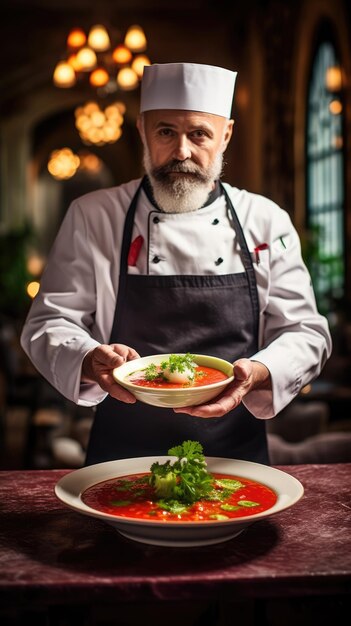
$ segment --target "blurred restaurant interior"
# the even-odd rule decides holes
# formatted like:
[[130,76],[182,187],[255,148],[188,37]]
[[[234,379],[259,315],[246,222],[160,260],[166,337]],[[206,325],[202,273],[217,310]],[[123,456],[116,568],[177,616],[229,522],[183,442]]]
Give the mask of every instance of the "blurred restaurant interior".
[[351,4],[346,0],[248,0],[244,1],[202,0],[167,2],[158,0],[3,0],[1,25],[0,160],[0,258],[1,278],[0,301],[0,469],[40,469],[81,467],[93,414],[92,409],[76,406],[61,396],[35,371],[20,347],[19,337],[25,316],[38,288],[45,261],[68,205],[73,199],[89,191],[126,182],[142,175],[141,148],[135,124],[138,111],[140,77],[145,63],[187,61],[217,65],[238,71],[233,113],[236,131],[227,152],[224,181],[269,197],[289,212],[301,238],[304,257],[312,278],[320,311],[327,315],[334,340],[334,351],[321,376],[303,391],[283,413],[267,425],[273,464],[351,462],[351,26]]

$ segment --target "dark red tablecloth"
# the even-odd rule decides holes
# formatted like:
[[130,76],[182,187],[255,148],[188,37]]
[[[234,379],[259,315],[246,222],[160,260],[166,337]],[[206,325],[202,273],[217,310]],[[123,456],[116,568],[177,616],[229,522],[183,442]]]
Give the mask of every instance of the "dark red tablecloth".
[[0,602],[4,605],[67,604],[97,601],[193,600],[215,598],[269,598],[347,594],[351,592],[351,464],[289,466],[279,467],[301,481],[305,489],[304,497],[291,508],[272,517],[252,524],[245,532],[227,542],[202,548],[164,548],[145,545],[127,540],[111,527],[96,519],[84,516],[67,508],[54,496],[54,485],[67,472],[63,470],[0,472]]

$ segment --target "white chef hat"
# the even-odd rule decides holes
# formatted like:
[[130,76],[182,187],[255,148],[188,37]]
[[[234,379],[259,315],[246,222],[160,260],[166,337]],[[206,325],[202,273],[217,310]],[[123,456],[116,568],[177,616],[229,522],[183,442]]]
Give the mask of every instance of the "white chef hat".
[[230,119],[236,77],[238,73],[220,67],[193,63],[169,63],[167,64],[154,64],[150,66],[145,66],[141,86],[141,104],[140,111],[167,109],[198,111],[218,115]]

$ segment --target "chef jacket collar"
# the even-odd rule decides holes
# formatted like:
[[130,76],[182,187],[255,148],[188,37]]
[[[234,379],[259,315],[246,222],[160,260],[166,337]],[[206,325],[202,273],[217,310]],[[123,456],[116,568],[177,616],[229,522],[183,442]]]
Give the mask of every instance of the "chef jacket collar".
[[[153,193],[152,186],[148,177],[145,175],[143,182],[143,188],[146,194],[148,199],[151,203],[158,211],[162,211],[157,204],[154,198]],[[199,208],[206,207],[213,203],[222,193],[220,185],[218,180],[215,181],[215,185],[214,189],[210,192],[207,200],[203,206]]]

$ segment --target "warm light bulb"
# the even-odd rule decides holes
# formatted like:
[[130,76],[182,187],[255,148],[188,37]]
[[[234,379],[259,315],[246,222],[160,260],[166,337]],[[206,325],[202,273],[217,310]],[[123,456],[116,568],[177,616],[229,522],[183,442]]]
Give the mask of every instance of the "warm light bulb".
[[83,46],[86,42],[86,36],[83,30],[79,28],[74,28],[69,34],[67,40],[67,45],[72,48],[78,48]]
[[73,69],[77,72],[78,72],[82,69],[78,62],[77,61],[77,56],[74,52],[73,54],[71,54],[67,60],[67,63],[72,66]]
[[325,85],[327,90],[331,92],[337,92],[341,90],[342,86],[342,73],[340,67],[336,66],[331,66],[326,70],[325,81]]
[[138,25],[132,25],[128,30],[124,42],[129,49],[134,52],[140,52],[146,49],[147,41],[143,29]]
[[134,59],[131,66],[139,78],[141,78],[143,74],[144,67],[147,66],[151,65],[151,63],[149,59],[146,55],[136,55]]
[[33,299],[37,294],[39,292],[40,284],[38,281],[31,281],[27,286],[26,290],[29,297]]
[[93,113],[92,112],[91,119],[92,123],[95,128],[102,128],[104,125],[105,121],[105,117],[104,113],[100,110]]
[[100,159],[93,153],[88,152],[79,154],[80,160],[80,169],[85,170],[93,174],[98,173],[102,168],[102,163]]
[[27,271],[34,276],[39,276],[42,272],[43,271],[45,262],[43,257],[37,253],[33,252],[34,253],[31,253],[27,260]]
[[300,392],[302,395],[306,395],[310,393],[312,389],[312,388],[311,384],[307,384],[302,388]]
[[101,87],[107,84],[109,80],[109,75],[107,71],[103,68],[96,68],[91,74],[89,78],[89,81],[92,86],[97,87]]
[[48,170],[53,177],[58,180],[62,180],[71,178],[76,172],[79,166],[80,161],[78,156],[73,153],[71,149],[67,148],[63,148],[61,149],[55,150],[51,153],[49,161],[47,165]]
[[117,103],[110,105],[104,110],[99,107],[96,103],[90,102],[82,107],[78,107],[75,112],[76,120],[76,128],[78,129],[80,136],[84,143],[89,144],[103,145],[107,143],[113,143],[118,140],[122,133],[121,128],[124,120]]
[[62,88],[68,88],[74,86],[76,82],[76,78],[74,69],[70,64],[65,61],[60,61],[56,66],[53,76],[53,81],[56,86]]
[[334,148],[339,150],[342,149],[343,145],[343,137],[341,136],[336,136],[333,140],[333,146]]
[[115,103],[115,105],[122,116],[126,113],[126,105],[122,102],[119,101]]
[[94,112],[100,110],[99,106],[96,102],[92,101],[90,101],[85,104],[84,109],[85,114],[90,115]]
[[120,88],[124,90],[131,90],[136,88],[139,82],[138,77],[134,70],[130,68],[122,68],[118,73],[117,78],[117,82]]
[[100,52],[105,51],[109,49],[111,45],[109,36],[106,29],[103,25],[96,25],[91,28],[88,37],[88,45],[93,49]]
[[130,62],[132,58],[132,54],[130,50],[125,46],[121,44],[116,47],[112,54],[113,60],[118,64],[125,64]]
[[91,48],[87,47],[82,47],[78,52],[76,56],[76,61],[79,65],[83,71],[88,71],[92,69],[96,66],[97,60],[95,52]]
[[329,106],[329,110],[331,114],[335,115],[339,115],[342,111],[342,103],[338,100],[334,100],[330,102]]

